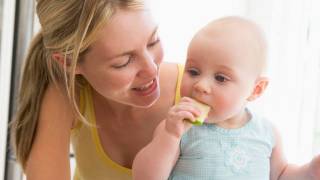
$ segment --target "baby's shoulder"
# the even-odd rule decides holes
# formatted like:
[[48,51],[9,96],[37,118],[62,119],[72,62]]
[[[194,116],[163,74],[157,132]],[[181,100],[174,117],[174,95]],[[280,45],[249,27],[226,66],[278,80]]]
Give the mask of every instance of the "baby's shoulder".
[[256,127],[267,129],[269,129],[273,127],[272,123],[268,118],[258,114],[254,113],[252,113],[252,119],[251,119],[253,123]]
[[254,131],[262,137],[269,139],[271,144],[274,144],[275,137],[274,126],[272,122],[267,118],[261,115],[255,114],[253,112],[252,119],[252,129],[254,129]]

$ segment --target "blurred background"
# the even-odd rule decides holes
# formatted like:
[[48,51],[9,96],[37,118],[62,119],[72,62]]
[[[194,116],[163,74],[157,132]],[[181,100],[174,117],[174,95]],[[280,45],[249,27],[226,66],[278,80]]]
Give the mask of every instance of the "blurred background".
[[[194,33],[211,20],[230,15],[239,15],[253,20],[261,26],[265,31],[268,43],[268,75],[270,79],[270,84],[265,94],[257,101],[249,106],[254,110],[271,120],[277,127],[282,135],[285,153],[289,162],[299,164],[307,163],[315,155],[320,153],[320,10],[320,0],[189,0],[149,0],[154,17],[159,24],[160,34],[163,43],[165,54],[165,61],[179,63],[184,63],[188,44]],[[24,178],[19,167],[16,163],[9,144],[8,124],[15,111],[15,102],[17,90],[19,86],[20,69],[29,43],[34,33],[40,29],[34,12],[35,2],[31,0],[0,0],[0,127],[0,179],[9,180],[20,180]],[[74,162],[71,154],[72,168],[74,168]]]

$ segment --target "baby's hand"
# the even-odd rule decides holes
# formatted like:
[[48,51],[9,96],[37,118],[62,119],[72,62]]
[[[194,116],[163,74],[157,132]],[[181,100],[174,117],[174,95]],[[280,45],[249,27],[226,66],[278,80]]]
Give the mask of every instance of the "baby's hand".
[[320,155],[319,155],[315,157],[314,157],[310,164],[310,170],[311,176],[314,178],[312,179],[319,180],[320,174]]
[[192,127],[192,125],[189,121],[194,122],[196,118],[196,117],[200,116],[201,112],[199,108],[194,105],[195,100],[192,99],[187,97],[183,97],[178,104],[172,107],[169,111],[167,116],[166,121],[165,129],[172,135],[180,139],[183,134]]

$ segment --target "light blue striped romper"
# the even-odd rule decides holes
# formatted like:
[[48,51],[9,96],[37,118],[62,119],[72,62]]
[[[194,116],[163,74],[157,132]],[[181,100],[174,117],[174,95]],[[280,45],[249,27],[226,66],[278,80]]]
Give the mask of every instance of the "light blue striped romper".
[[171,180],[270,180],[270,159],[273,147],[274,147],[274,138],[271,124],[266,120],[258,117],[255,114],[251,113],[251,119],[242,127],[238,129],[226,129],[210,124],[205,124],[201,126],[194,126],[186,133],[182,137],[180,145],[181,154],[169,178]]

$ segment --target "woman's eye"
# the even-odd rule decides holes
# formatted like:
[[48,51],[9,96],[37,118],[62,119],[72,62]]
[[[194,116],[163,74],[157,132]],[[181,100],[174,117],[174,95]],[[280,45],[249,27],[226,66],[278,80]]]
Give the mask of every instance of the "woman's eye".
[[222,75],[215,75],[215,80],[221,83],[225,82],[229,80],[228,78]]
[[187,70],[187,71],[190,76],[195,76],[199,75],[199,72],[195,69],[191,69]]
[[116,65],[111,66],[117,69],[119,69],[127,66],[133,59],[132,55],[130,55],[125,63],[117,65]]
[[160,42],[160,40],[158,37],[157,39],[148,44],[147,47],[150,48],[154,46]]

